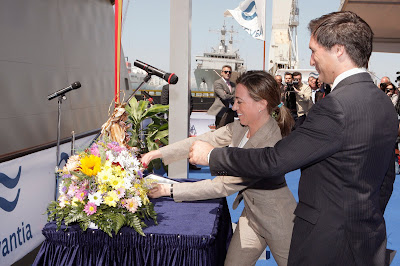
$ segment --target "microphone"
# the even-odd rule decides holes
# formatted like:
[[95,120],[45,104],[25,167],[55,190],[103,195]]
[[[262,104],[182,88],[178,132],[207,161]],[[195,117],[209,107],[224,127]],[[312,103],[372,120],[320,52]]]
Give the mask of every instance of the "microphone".
[[178,81],[178,77],[173,73],[168,73],[149,65],[141,61],[137,60],[134,62],[134,66],[138,67],[144,70],[149,74],[151,75],[155,75],[163,79],[169,83],[167,84],[176,84]]
[[71,85],[67,87],[57,91],[47,96],[48,100],[51,100],[59,96],[63,95],[68,92],[72,90],[77,89],[81,87],[81,83],[78,81],[75,82],[71,84]]

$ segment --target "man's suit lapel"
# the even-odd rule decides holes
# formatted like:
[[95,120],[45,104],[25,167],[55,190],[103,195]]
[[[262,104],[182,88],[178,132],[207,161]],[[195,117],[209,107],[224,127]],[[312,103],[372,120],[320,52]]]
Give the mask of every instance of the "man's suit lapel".
[[220,82],[223,86],[224,90],[226,93],[234,95],[235,91],[235,87],[233,85],[232,87],[232,83],[233,82],[229,81],[231,85],[232,88],[232,93],[230,90],[228,86],[226,81],[222,78],[219,80]]
[[229,88],[227,84],[223,78],[222,78],[219,80],[223,87],[225,92],[229,94],[230,92]]

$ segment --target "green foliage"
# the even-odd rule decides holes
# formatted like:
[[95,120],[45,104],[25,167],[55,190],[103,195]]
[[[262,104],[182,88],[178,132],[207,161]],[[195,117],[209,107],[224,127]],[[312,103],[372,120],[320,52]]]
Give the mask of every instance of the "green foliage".
[[[125,108],[128,115],[128,123],[132,123],[132,127],[129,131],[131,138],[128,145],[138,147],[141,153],[143,154],[153,150],[157,150],[162,145],[168,145],[168,122],[162,115],[168,113],[169,107],[168,105],[163,105],[157,104],[150,106],[149,102],[142,100],[138,102],[136,98],[132,98],[129,103]],[[149,172],[153,169],[160,169],[162,162],[159,158],[151,162],[148,167]],[[142,123],[146,120],[150,120],[150,122],[146,128],[142,128]],[[168,168],[164,165],[164,169]]]
[[132,228],[141,235],[145,236],[142,228],[147,226],[142,220],[152,219],[157,225],[157,216],[152,203],[139,207],[135,213],[128,212],[124,209],[114,208],[109,208],[105,206],[98,207],[101,211],[89,216],[83,212],[83,204],[79,203],[75,206],[71,206],[71,205],[61,208],[56,201],[52,201],[47,208],[48,222],[52,221],[56,221],[58,231],[61,227],[63,222],[67,227],[71,224],[78,223],[82,230],[85,231],[88,229],[90,222],[94,222],[98,227],[98,228],[106,233],[112,238],[123,226],[128,226]]

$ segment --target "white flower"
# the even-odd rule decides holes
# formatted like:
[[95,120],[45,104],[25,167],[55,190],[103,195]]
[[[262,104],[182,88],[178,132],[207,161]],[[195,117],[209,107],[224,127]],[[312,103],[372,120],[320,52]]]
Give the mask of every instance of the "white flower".
[[91,194],[88,195],[89,201],[90,202],[94,203],[96,206],[100,206],[100,205],[103,201],[101,194],[101,192],[99,191],[95,192],[97,193]]
[[66,188],[64,190],[64,181],[62,181],[59,185],[59,194],[61,195],[65,194]]
[[108,161],[113,162],[114,162],[115,158],[115,156],[114,156],[112,151],[111,150],[107,150],[109,151],[106,151],[106,155],[108,159]]
[[120,153],[115,160],[115,162],[119,163],[124,169],[128,168],[131,163],[131,162],[133,158],[131,154],[127,151],[121,151]]
[[67,173],[71,173],[69,172],[76,170],[80,163],[80,159],[79,155],[72,155],[74,156],[70,156],[67,163],[66,164],[63,168],[63,171]]
[[138,204],[139,207],[143,206],[142,205],[142,201],[140,197],[138,196],[134,196],[133,198],[135,199]]
[[129,176],[123,178],[124,183],[124,187],[127,191],[128,190],[132,188],[132,178]]

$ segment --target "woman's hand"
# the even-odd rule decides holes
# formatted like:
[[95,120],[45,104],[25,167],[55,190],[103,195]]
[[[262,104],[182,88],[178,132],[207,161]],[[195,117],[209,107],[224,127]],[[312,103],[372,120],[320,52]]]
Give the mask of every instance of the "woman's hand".
[[146,169],[148,165],[152,160],[159,158],[163,157],[162,156],[161,152],[158,150],[154,150],[142,155],[140,159],[141,162]]
[[164,196],[170,196],[170,191],[171,185],[169,184],[161,184],[157,183],[159,184],[155,184],[152,189],[151,188],[148,194],[148,196],[151,198],[158,198]]

